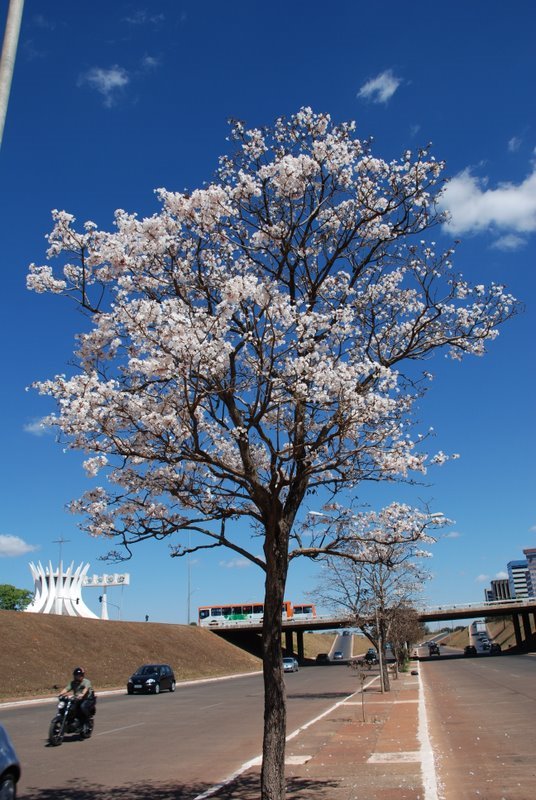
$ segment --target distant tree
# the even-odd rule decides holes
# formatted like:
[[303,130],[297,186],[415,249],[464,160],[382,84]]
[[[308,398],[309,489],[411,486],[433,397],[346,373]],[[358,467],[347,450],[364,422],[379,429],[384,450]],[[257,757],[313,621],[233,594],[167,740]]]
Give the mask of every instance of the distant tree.
[[389,636],[389,641],[399,666],[403,666],[406,662],[414,646],[423,639],[425,633],[423,624],[418,620],[418,612],[414,607],[402,605],[393,611],[391,622]]
[[[430,575],[421,566],[421,560],[430,556],[416,542],[433,542],[434,538],[425,532],[429,526],[429,515],[399,504],[394,504],[379,513],[371,512],[355,515],[353,523],[363,538],[370,531],[368,547],[359,546],[359,560],[342,559],[339,555],[325,557],[325,567],[321,581],[314,593],[320,600],[337,612],[347,614],[362,631],[381,656],[383,686],[387,691],[390,687],[386,659],[386,645],[390,643],[400,664],[404,661],[408,643],[416,642],[423,629],[417,618],[415,603]],[[437,520],[438,524],[445,524],[447,520]]]
[[[353,492],[362,481],[405,480],[446,459],[442,452],[430,459],[410,433],[412,403],[424,392],[432,352],[444,349],[452,358],[481,354],[501,323],[516,312],[516,303],[497,284],[471,286],[451,269],[452,249],[439,253],[426,234],[443,220],[435,208],[444,166],[423,150],[389,162],[373,156],[369,143],[356,138],[353,124],[334,125],[329,116],[306,109],[265,129],[246,129],[241,122],[231,123],[232,154],[221,159],[215,182],[186,194],[158,190],[162,211],[144,219],[118,210],[113,233],[100,230],[90,221],[78,232],[71,214],[55,211],[48,255],[62,258],[63,272],[55,275],[50,265],[30,265],[29,289],[65,295],[77,302],[90,319],[77,349],[78,369],[37,385],[40,391],[56,399],[60,413],[51,417],[71,446],[90,454],[84,465],[90,477],[109,470],[108,485],[90,489],[71,509],[87,518],[83,526],[93,535],[118,539],[117,559],[130,556],[134,544],[149,538],[165,539],[188,529],[204,535],[203,544],[174,541],[173,556],[205,548],[227,547],[258,565],[265,573],[263,644],[265,703],[261,797],[276,800],[285,796],[284,767],[286,709],[281,657],[281,612],[289,565],[294,558],[343,551],[351,534],[341,531],[311,539],[298,524],[307,497],[316,502]],[[427,370],[420,375],[415,364],[425,358]],[[347,558],[359,557],[357,540]],[[251,524],[250,536],[238,522]]]
[[12,585],[6,584],[0,584],[0,609],[7,610],[22,611],[29,605],[33,598],[33,594],[31,591],[23,589],[19,589]]

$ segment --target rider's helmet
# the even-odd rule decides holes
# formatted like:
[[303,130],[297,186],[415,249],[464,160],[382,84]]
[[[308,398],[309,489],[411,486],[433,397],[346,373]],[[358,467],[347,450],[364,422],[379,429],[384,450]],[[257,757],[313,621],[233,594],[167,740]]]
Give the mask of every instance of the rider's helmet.
[[84,669],[81,667],[76,667],[73,671],[73,677],[76,678],[83,678],[85,673]]

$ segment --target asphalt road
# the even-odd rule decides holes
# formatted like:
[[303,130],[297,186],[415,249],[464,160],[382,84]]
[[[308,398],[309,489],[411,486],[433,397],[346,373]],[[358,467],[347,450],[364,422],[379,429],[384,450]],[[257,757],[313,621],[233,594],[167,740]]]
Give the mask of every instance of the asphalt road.
[[486,800],[529,800],[536,795],[536,656],[480,655],[472,658],[433,658],[421,663],[420,670],[425,689],[425,699],[431,739],[436,755],[436,767],[442,800],[464,800],[468,798]]
[[[245,762],[260,755],[262,748],[263,690],[262,676],[258,674],[229,680],[179,686],[174,694],[128,696],[124,694],[99,697],[94,734],[89,740],[79,742],[78,737],[67,737],[60,747],[47,747],[48,726],[55,709],[55,703],[0,709],[0,720],[8,729],[22,764],[23,773],[19,787],[20,798],[26,800],[99,800],[113,799],[191,800],[211,786],[229,776]],[[303,668],[286,676],[289,733],[356,690],[356,676],[344,664]]]
[[[54,703],[0,709],[0,721],[6,725],[21,759],[24,774],[18,790],[22,800],[191,800],[229,776],[261,752],[263,700],[262,675],[253,675],[234,679],[178,687],[174,694],[164,693],[157,696],[129,696],[125,694],[99,697],[94,735],[88,742],[69,737],[60,748],[46,746],[48,724],[54,712]],[[431,740],[435,751],[441,800],[528,800],[533,797],[536,780],[534,745],[536,738],[536,656],[504,656],[446,657],[428,659],[420,663]],[[285,676],[288,701],[288,733],[293,731],[356,690],[356,675],[343,664],[304,668]]]

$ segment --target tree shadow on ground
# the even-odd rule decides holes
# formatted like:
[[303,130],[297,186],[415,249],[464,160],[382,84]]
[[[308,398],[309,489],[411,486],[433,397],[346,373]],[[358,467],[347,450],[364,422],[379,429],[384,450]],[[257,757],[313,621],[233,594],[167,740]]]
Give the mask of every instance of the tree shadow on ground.
[[[260,796],[260,777],[258,773],[249,773],[218,789],[211,794],[203,794],[211,789],[211,785],[200,782],[183,785],[165,784],[154,782],[131,784],[122,786],[108,787],[95,783],[72,781],[68,786],[40,789],[29,787],[19,793],[20,800],[193,800],[200,795],[215,800],[257,800]],[[300,777],[287,778],[287,800],[330,800],[332,789],[338,786],[338,782],[333,780],[316,780]]]
[[348,697],[349,691],[343,692],[305,692],[301,693],[297,692],[287,693],[287,700],[317,698],[339,700]]

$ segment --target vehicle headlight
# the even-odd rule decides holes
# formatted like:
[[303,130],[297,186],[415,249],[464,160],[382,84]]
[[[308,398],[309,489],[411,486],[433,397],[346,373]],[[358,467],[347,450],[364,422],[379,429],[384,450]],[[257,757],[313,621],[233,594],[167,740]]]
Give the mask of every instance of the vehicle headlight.
[[58,709],[62,709],[64,708],[66,704],[65,701],[61,701],[59,702],[58,703]]

